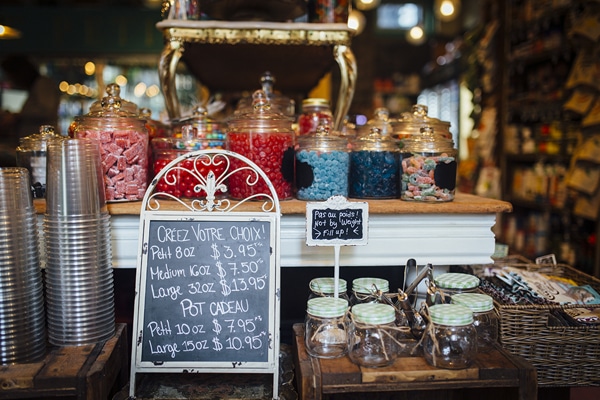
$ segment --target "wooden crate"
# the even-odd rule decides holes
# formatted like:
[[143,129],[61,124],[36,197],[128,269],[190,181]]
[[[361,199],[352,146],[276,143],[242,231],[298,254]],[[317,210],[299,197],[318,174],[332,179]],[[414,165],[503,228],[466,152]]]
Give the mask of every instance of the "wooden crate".
[[432,399],[434,391],[445,393],[454,390],[474,389],[479,390],[492,388],[491,392],[485,395],[487,399],[496,398],[491,395],[499,388],[517,388],[518,395],[511,397],[502,397],[523,400],[533,400],[537,398],[537,387],[536,372],[533,366],[521,357],[510,354],[499,347],[487,353],[479,353],[471,367],[465,369],[453,370],[437,368],[430,365],[421,356],[399,357],[392,366],[379,368],[365,368],[352,363],[347,356],[335,359],[322,359],[311,357],[306,351],[304,340],[304,324],[294,324],[294,336],[295,375],[300,399],[309,400],[321,400],[330,395],[352,394],[355,398],[379,399],[372,394],[386,392],[411,392],[412,399]]
[[129,377],[129,357],[126,324],[117,324],[115,336],[107,341],[93,345],[58,347],[50,348],[45,358],[41,362],[0,366],[0,399],[53,398],[65,399],[70,398],[93,400],[103,400],[110,399],[113,393],[126,384]]

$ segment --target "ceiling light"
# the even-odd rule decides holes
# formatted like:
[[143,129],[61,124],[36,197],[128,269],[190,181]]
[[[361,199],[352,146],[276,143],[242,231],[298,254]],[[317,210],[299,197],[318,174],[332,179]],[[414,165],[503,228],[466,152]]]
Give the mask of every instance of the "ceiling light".
[[447,22],[454,20],[458,15],[460,11],[461,4],[460,0],[436,0],[434,4],[434,8],[436,16],[442,21]]
[[408,42],[414,45],[419,45],[425,42],[426,37],[424,29],[421,26],[417,25],[413,27],[408,31],[407,30],[406,38]]
[[370,10],[375,8],[380,4],[380,0],[355,0],[355,5],[358,10]]
[[21,32],[18,30],[5,25],[0,25],[0,39],[17,39],[21,37]]
[[365,27],[366,21],[364,14],[357,10],[353,10],[349,13],[347,25],[349,29],[353,31],[355,35],[359,35],[363,31]]

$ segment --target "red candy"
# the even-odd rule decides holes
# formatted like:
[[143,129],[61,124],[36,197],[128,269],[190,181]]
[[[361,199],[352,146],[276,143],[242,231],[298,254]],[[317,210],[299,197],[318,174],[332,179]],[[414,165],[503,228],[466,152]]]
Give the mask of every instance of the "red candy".
[[[286,152],[294,147],[294,136],[275,133],[266,133],[254,134],[234,132],[229,132],[229,150],[245,156],[258,165],[266,174],[271,181],[280,200],[292,197],[293,193],[292,180],[287,179],[284,175],[284,157]],[[246,198],[254,194],[265,193],[271,193],[265,182],[261,178],[254,186],[249,186],[246,182],[248,176],[255,177],[245,170],[234,174],[229,179],[229,186],[230,194],[233,198],[240,199]],[[232,168],[236,169],[246,165],[240,161],[232,158]]]
[[[156,191],[170,194],[178,198],[199,198],[206,197],[206,193],[203,189],[197,192],[193,189],[197,184],[201,183],[190,171],[194,171],[193,159],[187,159],[178,163],[177,166],[185,169],[186,171],[173,167],[162,177],[156,185]],[[200,176],[206,177],[211,170],[217,178],[222,175],[225,169],[224,165],[216,165],[207,166],[202,161],[207,159],[196,160],[196,168]],[[156,176],[164,167],[177,157],[176,153],[171,158],[163,157],[156,159],[153,165],[154,169],[153,171]],[[219,190],[214,195],[219,195],[223,193]]]

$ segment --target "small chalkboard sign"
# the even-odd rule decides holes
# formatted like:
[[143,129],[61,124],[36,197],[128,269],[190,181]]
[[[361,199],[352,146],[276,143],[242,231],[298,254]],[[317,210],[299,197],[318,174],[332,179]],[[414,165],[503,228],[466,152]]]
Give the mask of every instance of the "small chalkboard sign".
[[272,266],[274,226],[270,217],[245,218],[232,214],[228,215],[177,218],[168,215],[153,216],[145,226],[141,280],[140,307],[142,319],[138,321],[140,356],[140,365],[159,366],[169,364],[180,365],[188,363],[197,367],[199,362],[217,367],[242,368],[249,365],[255,366],[268,362],[273,330],[272,319],[274,303],[270,295],[274,287]]
[[307,203],[307,244],[315,246],[336,245],[363,245],[367,243],[368,221],[368,203],[364,202],[348,202],[346,198],[342,196],[333,196],[324,202],[316,203]]

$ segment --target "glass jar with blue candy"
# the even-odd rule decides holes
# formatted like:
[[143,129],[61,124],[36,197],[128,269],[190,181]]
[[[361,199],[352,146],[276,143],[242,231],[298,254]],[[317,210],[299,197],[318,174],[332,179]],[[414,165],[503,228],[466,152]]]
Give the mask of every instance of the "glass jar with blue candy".
[[399,194],[399,148],[396,141],[388,135],[384,135],[379,128],[373,127],[369,133],[358,137],[352,143],[350,170],[350,185],[349,196],[353,198],[376,199],[397,198]]
[[296,173],[296,197],[301,200],[326,200],[330,197],[336,195],[348,197],[348,180],[350,159],[347,140],[340,136],[330,134],[330,128],[326,125],[318,125],[316,133],[297,137],[298,144],[295,157],[296,161],[295,169]]

